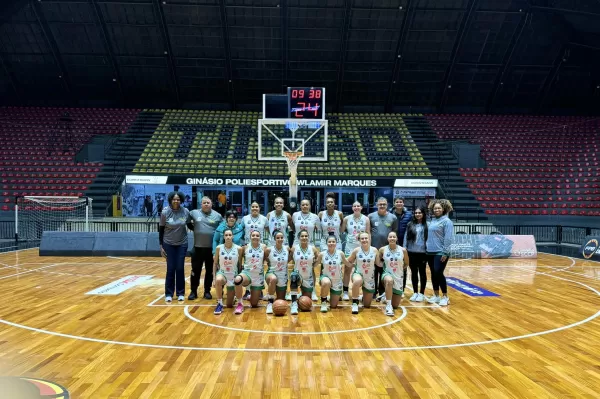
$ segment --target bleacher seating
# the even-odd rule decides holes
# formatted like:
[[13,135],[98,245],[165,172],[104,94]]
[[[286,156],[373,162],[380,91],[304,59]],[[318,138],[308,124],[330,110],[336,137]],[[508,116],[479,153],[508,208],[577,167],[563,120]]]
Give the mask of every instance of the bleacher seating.
[[94,136],[124,134],[140,110],[105,109],[95,108],[48,108],[6,107],[0,109],[0,140],[2,144],[0,151],[0,170],[2,182],[1,200],[1,210],[5,211],[12,210],[15,196],[82,196],[99,172],[103,164],[88,162],[75,162],[75,156]]
[[552,116],[538,116],[432,115],[427,118],[432,128],[440,139],[453,141],[461,140],[480,145],[482,158],[487,166],[483,168],[465,168],[460,171],[470,189],[487,213],[493,215],[545,215],[600,216],[600,179],[597,153],[600,142],[600,123],[598,118]]
[[[286,162],[257,162],[257,127],[260,113],[183,110],[166,110],[164,117],[133,170],[134,173],[146,173],[249,176],[287,176]],[[346,177],[350,176],[371,177],[432,176],[410,135],[400,115],[380,114],[328,114],[329,126],[328,149],[328,163],[299,162],[298,176]]]

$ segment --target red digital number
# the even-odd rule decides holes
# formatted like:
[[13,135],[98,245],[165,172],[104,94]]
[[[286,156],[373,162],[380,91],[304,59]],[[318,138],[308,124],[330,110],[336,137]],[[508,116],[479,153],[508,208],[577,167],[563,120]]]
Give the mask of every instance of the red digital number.
[[315,90],[311,89],[309,92],[309,99],[311,99],[315,98]]
[[301,112],[303,112],[306,104],[305,102],[297,102],[298,106],[296,108],[301,110],[299,111],[295,111],[295,116],[298,117],[302,117],[302,115],[298,113]]
[[292,98],[297,98],[298,96],[298,90],[292,90]]
[[305,91],[303,90],[299,90],[299,98],[304,98]]
[[322,90],[316,90],[315,93],[315,98],[319,99],[321,98],[321,94]]

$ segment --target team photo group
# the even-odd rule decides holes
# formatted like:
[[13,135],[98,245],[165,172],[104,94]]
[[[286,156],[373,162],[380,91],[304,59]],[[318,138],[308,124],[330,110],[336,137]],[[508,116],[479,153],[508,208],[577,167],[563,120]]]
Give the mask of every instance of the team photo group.
[[[413,293],[409,300],[446,306],[450,303],[444,271],[449,259],[454,227],[448,215],[452,210],[452,204],[446,199],[431,200],[427,206],[418,206],[412,211],[405,208],[403,198],[395,198],[391,208],[384,196],[377,199],[377,211],[364,216],[362,203],[356,201],[352,206],[352,214],[345,216],[337,210],[334,195],[326,195],[325,210],[316,214],[311,211],[310,199],[301,200],[300,210],[291,215],[284,210],[284,198],[275,197],[273,210],[263,215],[257,201],[251,204],[250,213],[239,219],[237,211],[229,210],[224,217],[214,209],[210,197],[201,198],[201,209],[190,211],[182,205],[184,194],[175,191],[168,194],[168,205],[162,210],[159,225],[160,252],[166,260],[165,301],[170,304],[175,296],[179,302],[185,302],[185,258],[189,247],[191,254],[190,301],[197,300],[201,271],[205,269],[203,299],[212,300],[211,288],[215,288],[217,303],[213,314],[220,315],[227,306],[236,314],[243,314],[246,300],[254,309],[262,299],[266,302],[266,314],[284,315],[291,300],[290,314],[295,315],[301,310],[310,310],[314,302],[320,301],[320,311],[324,313],[337,308],[340,301],[351,301],[352,314],[359,314],[359,303],[364,308],[370,308],[373,300],[385,303],[385,314],[391,317],[403,298],[409,269]],[[426,297],[427,265],[430,270],[433,292]],[[188,244],[188,229],[194,232],[193,246]]]

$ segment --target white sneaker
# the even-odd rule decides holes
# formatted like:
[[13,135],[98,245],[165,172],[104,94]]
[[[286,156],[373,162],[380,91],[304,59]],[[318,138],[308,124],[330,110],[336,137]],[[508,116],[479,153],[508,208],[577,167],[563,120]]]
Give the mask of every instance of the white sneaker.
[[391,303],[388,303],[385,310],[385,314],[388,316],[394,316],[394,310]]
[[363,297],[363,295],[359,295],[358,299],[360,303],[361,301],[362,303]]
[[342,301],[349,301],[350,299],[348,293],[349,292],[343,292],[342,299]]
[[417,302],[421,302],[425,301],[425,297],[424,294],[419,293],[416,298],[415,301]]
[[172,302],[172,298],[171,296],[168,296],[165,298],[165,302],[169,304]]
[[327,313],[328,311],[328,306],[326,302],[322,303],[321,302],[321,306],[320,311],[323,313]]
[[293,315],[297,315],[298,313],[298,305],[297,300],[296,302],[292,302],[290,310],[290,314]]
[[419,294],[417,293],[413,293],[413,295],[411,296],[409,300],[415,302],[413,301],[417,301],[417,298]]
[[427,301],[428,303],[433,304],[439,304],[441,298],[436,295],[432,295]]
[[314,302],[318,301],[318,298],[315,292],[313,290],[311,297],[312,301]]
[[180,303],[185,301],[185,297],[183,295],[179,295],[181,296],[178,296],[178,300]]
[[273,304],[270,302],[268,302],[266,308],[266,314],[273,314]]
[[357,303],[352,303],[352,314],[358,314],[358,312],[359,308]]
[[443,296],[439,301],[439,305],[442,306],[447,306],[450,302],[449,298],[447,296]]
[[286,301],[291,301],[291,292],[287,292],[285,298]]

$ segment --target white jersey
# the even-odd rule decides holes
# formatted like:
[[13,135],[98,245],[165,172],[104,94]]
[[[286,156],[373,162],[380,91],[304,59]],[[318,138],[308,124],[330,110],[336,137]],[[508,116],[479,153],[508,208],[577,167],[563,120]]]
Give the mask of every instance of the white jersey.
[[383,248],[384,271],[382,277],[386,275],[391,275],[393,279],[393,293],[401,295],[403,291],[404,265],[404,253],[401,246],[397,246],[395,251],[390,250],[389,245]]
[[346,241],[345,253],[349,256],[352,251],[356,248],[360,246],[360,242],[357,236],[362,232],[366,231],[367,216],[361,214],[359,219],[357,219],[352,215],[346,217],[346,230],[347,234]]
[[259,231],[261,235],[261,241],[262,243],[265,227],[267,224],[267,218],[262,215],[258,215],[257,219],[250,215],[247,215],[242,218],[242,222],[241,222],[244,227],[245,233],[245,243],[250,245],[250,235],[252,231]]
[[254,273],[263,274],[264,272],[263,261],[264,263],[264,251],[262,243],[258,248],[255,248],[251,245],[247,245],[245,251],[243,270],[247,272]]
[[278,230],[284,232],[284,245],[288,245],[288,219],[289,213],[283,210],[281,215],[277,217],[276,211],[271,211],[268,218],[269,238],[270,247],[275,245],[275,240],[273,236],[273,233]]
[[336,250],[334,255],[331,254],[327,251],[322,253],[322,260],[321,277],[328,277],[331,281],[331,288],[332,290],[341,292],[343,288],[343,272],[342,253],[340,250]]
[[217,246],[216,250],[219,254],[219,271],[224,273],[227,275],[233,273],[237,274],[238,270],[239,254],[239,246],[233,243],[230,249],[225,248],[225,243]]
[[316,226],[320,221],[317,214],[311,213],[305,214],[301,212],[295,212],[293,215],[293,221],[295,229],[295,237],[293,245],[299,248],[299,241],[298,234],[303,230],[307,230],[309,237],[309,244],[314,243],[314,233]]
[[280,273],[287,273],[288,267],[288,263],[289,249],[285,244],[280,252],[275,246],[270,246],[270,251],[268,259],[268,272],[277,274]]
[[375,291],[375,280],[374,276],[375,260],[377,256],[377,249],[373,247],[370,247],[369,252],[364,252],[361,247],[358,250],[356,255],[355,266],[355,273],[360,274],[363,278],[363,287],[371,291]]
[[300,276],[303,280],[308,279],[312,279],[314,276],[313,266],[315,258],[315,253],[313,249],[314,247],[309,244],[308,248],[305,250],[300,247],[300,245],[294,248],[293,261],[294,259],[294,269]]
[[329,215],[325,210],[322,214],[322,218],[320,221],[320,225],[322,236],[321,235],[320,249],[323,251],[327,251],[327,239],[330,234],[332,234],[336,237],[337,243],[336,249],[341,249],[340,228],[342,221],[339,216],[339,213],[335,210],[333,215]]

